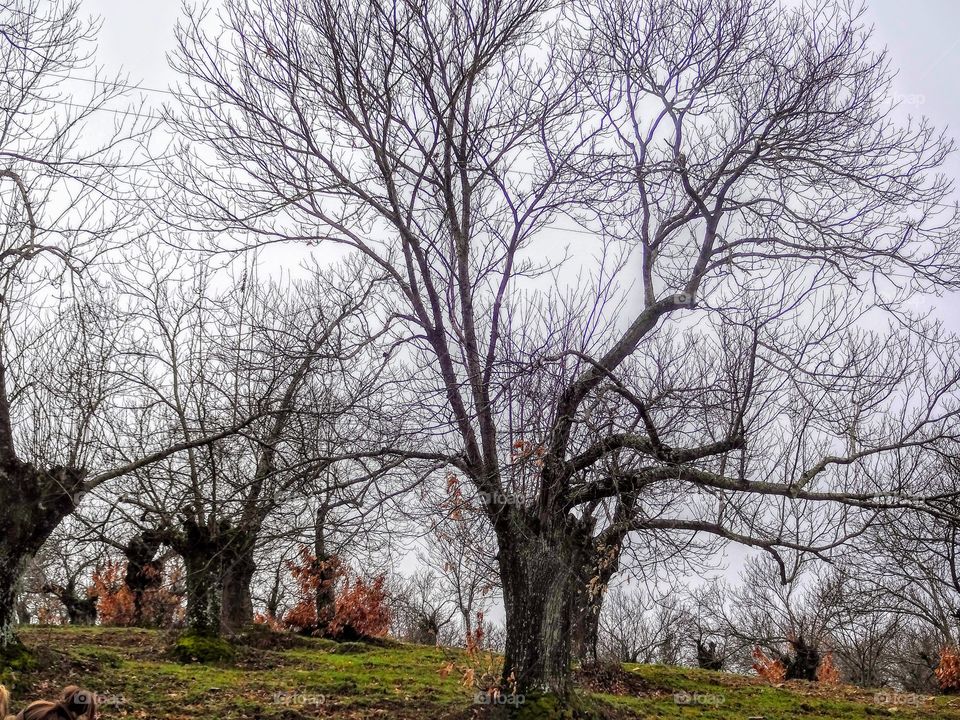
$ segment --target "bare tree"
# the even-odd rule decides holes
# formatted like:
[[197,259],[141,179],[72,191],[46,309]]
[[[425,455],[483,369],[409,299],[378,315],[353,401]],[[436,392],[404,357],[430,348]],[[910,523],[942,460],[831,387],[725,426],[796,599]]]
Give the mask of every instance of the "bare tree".
[[[960,640],[960,567],[958,561],[957,523],[954,517],[931,517],[923,512],[901,511],[888,515],[857,540],[849,555],[849,585],[853,593],[849,603],[851,618],[836,632],[849,638],[849,654],[862,659],[864,682],[873,681],[881,673],[911,690],[927,691],[936,686],[932,673],[944,647],[955,647]],[[928,465],[926,474],[929,492],[947,499],[947,504],[956,509],[955,491],[960,475],[954,447],[945,444],[943,456],[927,461],[916,452],[901,452],[898,472],[905,472],[919,464]],[[879,667],[875,674],[870,668],[873,664]]]
[[692,632],[689,613],[677,595],[673,594],[661,598],[648,596],[621,588],[612,592],[602,611],[599,624],[598,658],[628,663],[661,664],[679,665],[690,656],[689,642]]
[[[757,546],[776,557],[779,549],[825,553],[868,526],[880,511],[903,506],[946,512],[923,503],[921,474],[891,474],[900,447],[922,448],[952,435],[957,410],[955,340],[909,315],[905,303],[914,293],[957,285],[956,213],[942,207],[951,186],[936,172],[952,146],[924,122],[898,125],[886,97],[891,73],[849,5],[825,1],[788,9],[768,0],[611,0],[562,5],[536,0],[449,3],[226,0],[219,14],[192,12],[180,30],[175,64],[184,81],[175,122],[186,142],[169,177],[181,190],[183,223],[232,248],[283,241],[337,244],[359,250],[381,269],[392,286],[399,360],[418,371],[391,402],[404,440],[380,451],[413,463],[444,464],[473,484],[495,531],[506,616],[506,672],[521,690],[567,691],[573,630],[586,606],[601,597],[628,537],[667,536],[680,546],[700,535]],[[888,333],[868,332],[864,324],[885,314],[894,320]]]
[[738,584],[729,589],[717,584],[700,589],[697,605],[716,633],[726,640],[727,654],[739,662],[741,668],[751,666],[750,651],[759,648],[784,666],[787,679],[817,680],[822,659],[832,650],[832,635],[842,611],[842,582],[836,574],[811,561],[798,557],[791,564],[787,583],[782,582],[778,565],[770,557],[750,558],[745,565]]
[[913,631],[904,616],[892,611],[890,604],[879,597],[848,571],[844,571],[839,577],[842,584],[839,595],[834,600],[836,606],[836,616],[830,632],[830,646],[847,681],[865,687],[885,687],[895,682],[895,667],[904,636]]
[[400,579],[396,587],[391,594],[391,605],[394,609],[395,635],[408,642],[427,645],[440,645],[449,646],[462,642],[462,638],[457,637],[455,620],[458,610],[453,598],[442,585],[440,578],[431,568],[413,573],[408,579]]
[[[212,266],[161,256],[156,264],[132,265],[124,286],[131,306],[127,327],[132,330],[125,353],[137,360],[130,377],[152,413],[142,430],[143,436],[207,437],[212,427],[237,424],[241,418],[256,417],[242,432],[144,468],[129,477],[120,497],[126,521],[139,529],[127,549],[144,549],[147,563],[164,544],[182,556],[186,567],[188,625],[192,631],[217,634],[221,629],[234,630],[253,621],[252,584],[256,570],[256,549],[268,517],[289,502],[296,502],[304,487],[327,475],[331,446],[343,453],[358,442],[353,435],[362,428],[348,419],[357,408],[370,409],[364,404],[381,382],[375,365],[349,371],[378,333],[359,312],[371,299],[377,281],[354,262],[325,273],[312,273],[305,281],[261,280],[250,267],[234,278],[219,278]],[[360,486],[369,480],[369,471],[330,486],[327,490]]]
[[4,204],[0,256],[0,462],[4,478],[0,488],[0,650],[3,654],[17,645],[13,627],[17,583],[28,562],[63,519],[73,513],[83,496],[110,481],[174,454],[237,431],[238,427],[213,429],[210,437],[190,441],[168,436],[164,445],[148,443],[142,455],[132,456],[129,432],[136,410],[120,399],[125,388],[115,352],[119,334],[118,315],[102,271],[106,252],[137,233],[136,193],[131,188],[144,161],[136,149],[152,127],[138,120],[137,107],[105,123],[106,104],[122,95],[123,83],[111,78],[86,77],[87,96],[68,92],[70,74],[91,68],[96,24],[81,20],[77,1],[8,0],[0,5],[0,54],[2,106],[0,128],[0,195]]
[[98,598],[92,582],[92,573],[104,554],[104,546],[82,537],[82,524],[68,518],[54,532],[40,551],[31,560],[28,571],[22,576],[20,588],[20,601],[27,607],[43,606],[46,598],[52,596],[64,607],[63,621],[72,624],[92,625],[97,621],[98,609]]
[[472,485],[464,485],[455,473],[447,473],[437,485],[427,482],[418,488],[416,507],[420,514],[408,510],[407,515],[414,516],[421,531],[418,538],[422,547],[418,555],[419,562],[435,574],[443,593],[453,605],[459,620],[457,643],[464,643],[480,628],[477,617],[484,617],[499,594],[498,575],[494,559],[496,552],[496,542],[493,530],[483,510],[483,499],[476,495]]

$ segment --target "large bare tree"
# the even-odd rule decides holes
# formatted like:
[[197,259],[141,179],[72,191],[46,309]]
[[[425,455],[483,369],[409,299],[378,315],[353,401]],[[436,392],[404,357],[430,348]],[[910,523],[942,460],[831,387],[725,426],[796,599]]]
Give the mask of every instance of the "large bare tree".
[[776,557],[779,548],[823,554],[894,506],[946,512],[922,501],[922,473],[892,474],[898,450],[949,440],[957,412],[955,340],[907,312],[914,294],[956,286],[958,253],[955,211],[943,207],[951,187],[937,172],[951,145],[923,121],[899,123],[887,98],[891,73],[849,5],[825,0],[794,7],[767,0],[604,0],[565,4],[536,0],[457,0],[443,4],[398,0],[226,0],[218,14],[198,10],[181,27],[175,65],[184,79],[175,119],[186,144],[169,179],[180,187],[184,222],[224,248],[294,241],[357,249],[382,269],[393,287],[400,360],[417,372],[390,402],[408,436],[380,452],[416,463],[442,463],[474,486],[496,535],[507,628],[505,679],[522,691],[567,691],[574,627],[619,565],[624,542],[708,537],[754,545]]

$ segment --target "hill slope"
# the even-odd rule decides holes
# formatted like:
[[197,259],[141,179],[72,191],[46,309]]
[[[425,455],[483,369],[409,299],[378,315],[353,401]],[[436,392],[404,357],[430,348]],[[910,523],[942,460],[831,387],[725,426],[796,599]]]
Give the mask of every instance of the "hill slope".
[[[227,665],[179,664],[167,654],[172,637],[165,633],[129,628],[28,628],[21,633],[26,645],[37,654],[37,667],[21,673],[0,672],[4,682],[14,685],[15,710],[28,700],[52,696],[66,683],[77,683],[103,695],[102,718],[195,718],[289,720],[304,718],[466,718],[475,716],[472,691],[462,686],[457,673],[442,674],[441,669],[456,656],[447,650],[387,643],[380,645],[329,642],[281,636],[253,635],[238,646],[235,659]],[[773,688],[755,679],[728,674],[661,666],[628,666],[625,674],[613,682],[586,676],[584,684],[598,692],[583,691],[584,702],[614,717],[742,720],[749,718],[824,720],[888,717],[960,720],[960,698],[905,696],[846,687],[825,688],[799,682]],[[528,702],[523,715],[540,716]]]

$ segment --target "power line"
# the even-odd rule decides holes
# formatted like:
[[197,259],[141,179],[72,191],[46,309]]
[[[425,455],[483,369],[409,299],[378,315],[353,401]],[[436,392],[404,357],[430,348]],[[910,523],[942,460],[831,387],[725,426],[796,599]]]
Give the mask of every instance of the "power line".
[[94,105],[86,105],[64,100],[46,100],[43,102],[90,111],[91,114],[95,112],[106,112],[117,116],[132,117],[139,119],[149,119],[159,122],[165,119],[150,112],[141,112],[130,110],[123,110]]
[[77,81],[97,85],[108,86],[126,90],[140,91],[150,93],[169,95],[175,97],[180,97],[175,91],[169,89],[163,89],[140,85],[132,85],[128,83],[102,79],[81,77],[67,74],[48,73],[49,76],[61,79]]

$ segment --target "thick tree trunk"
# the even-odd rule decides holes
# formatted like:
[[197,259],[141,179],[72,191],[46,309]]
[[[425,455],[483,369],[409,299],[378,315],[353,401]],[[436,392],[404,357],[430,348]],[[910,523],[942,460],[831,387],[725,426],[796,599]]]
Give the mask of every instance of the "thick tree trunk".
[[584,598],[584,604],[578,604],[575,610],[575,621],[573,633],[574,655],[582,661],[596,661],[599,636],[599,620],[602,609],[602,605],[605,593],[597,593],[596,595]]
[[21,596],[17,602],[16,613],[17,622],[21,625],[27,625],[31,623],[32,619],[32,614],[29,605],[23,597]]
[[534,536],[521,532],[511,532],[499,537],[500,549],[499,558],[504,597],[507,633],[504,672],[504,683],[508,690],[515,683],[517,693],[528,695],[539,692],[554,693],[563,696],[569,692],[572,654],[572,632],[579,574],[577,570],[578,556],[574,542],[561,532],[550,537]]
[[251,587],[256,568],[254,554],[256,534],[237,531],[234,536],[233,543],[227,552],[223,575],[221,619],[224,630],[233,631],[253,623],[253,607]]
[[213,567],[216,561],[208,555],[191,554],[184,557],[186,572],[187,606],[186,615],[187,626],[190,631],[201,635],[216,636],[220,635],[220,606],[221,580],[219,568]]
[[181,532],[166,534],[167,540],[183,558],[186,572],[187,604],[187,626],[190,631],[200,634],[215,636],[224,631],[235,630],[254,621],[250,587],[255,569],[253,553],[257,534],[231,527],[227,521],[211,524],[200,524],[191,518],[183,518]]
[[78,592],[76,578],[70,578],[65,586],[50,584],[44,586],[43,591],[55,595],[65,607],[69,625],[95,625],[98,613],[96,596]]
[[24,559],[9,555],[4,545],[0,542],[0,657],[1,659],[7,650],[16,644],[15,624],[16,620],[16,603],[18,582],[22,568],[25,563]]
[[185,563],[187,599],[186,621],[189,632],[207,636],[219,636],[221,632],[221,601],[223,582],[222,554],[223,550],[219,529],[213,529],[190,520],[185,520],[182,540],[175,549],[181,554]]
[[723,670],[724,659],[720,654],[714,641],[710,641],[705,645],[699,638],[696,643],[698,666],[702,669],[717,671]]
[[318,634],[323,637],[332,635],[331,624],[336,614],[336,587],[338,563],[336,557],[324,556],[317,558],[319,582],[316,595],[316,613]]
[[16,600],[20,577],[30,558],[34,556],[61,521],[73,512],[83,489],[84,472],[75,469],[58,468],[42,471],[27,463],[8,459],[0,467],[0,543],[0,656],[17,643],[14,629],[16,614]]
[[316,594],[316,605],[317,631],[320,636],[327,637],[332,636],[331,624],[336,614],[336,583],[339,570],[338,558],[329,553],[326,541],[326,523],[328,508],[322,504],[315,515],[314,539],[314,555],[316,559],[318,576],[319,581]]
[[152,619],[144,617],[144,600],[147,592],[160,586],[162,581],[163,565],[154,559],[162,543],[160,532],[147,530],[132,539],[124,549],[127,565],[125,576],[125,583],[133,598],[134,608],[133,624],[137,626],[150,625]]
[[801,680],[816,681],[820,664],[822,659],[819,649],[815,643],[808,643],[802,635],[790,641],[791,648],[793,652],[792,656],[786,655],[781,658],[786,670],[785,680]]
[[97,601],[95,597],[77,597],[64,604],[68,614],[68,622],[72,625],[96,625],[98,613],[97,606]]
[[599,635],[599,621],[609,584],[619,567],[621,548],[619,537],[610,545],[603,538],[591,541],[590,549],[584,562],[579,565],[581,573],[577,583],[574,608],[575,618],[573,632],[574,655],[582,661],[596,661]]

